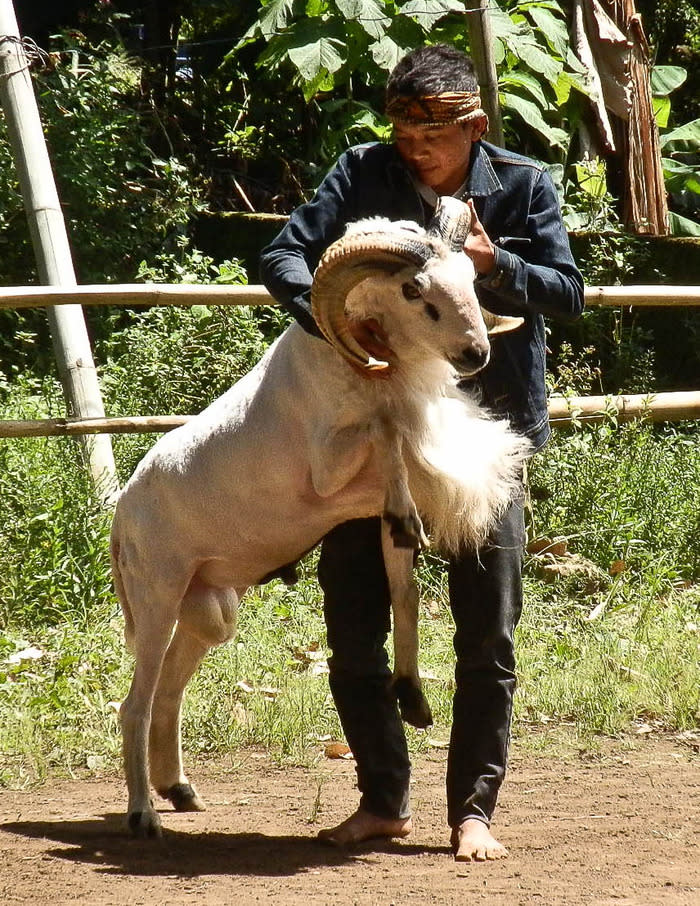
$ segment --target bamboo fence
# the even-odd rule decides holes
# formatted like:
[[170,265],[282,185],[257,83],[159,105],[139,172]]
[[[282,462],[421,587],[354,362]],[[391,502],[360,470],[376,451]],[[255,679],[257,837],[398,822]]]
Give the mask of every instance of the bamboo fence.
[[[28,308],[79,303],[102,306],[124,305],[133,306],[173,305],[182,306],[203,305],[256,305],[275,304],[263,286],[155,284],[124,284],[120,285],[85,285],[67,288],[54,286],[0,287],[0,308]],[[700,418],[700,390],[652,394],[581,397],[552,397],[549,402],[549,416],[553,428],[579,422],[597,422],[613,416],[620,420],[629,420],[642,417],[652,421],[673,421]],[[191,417],[184,415],[79,418],[58,418],[39,420],[0,420],[0,438],[165,432],[185,423]],[[586,305],[594,307],[656,307],[675,308],[700,306],[700,286],[590,286],[585,289]]]

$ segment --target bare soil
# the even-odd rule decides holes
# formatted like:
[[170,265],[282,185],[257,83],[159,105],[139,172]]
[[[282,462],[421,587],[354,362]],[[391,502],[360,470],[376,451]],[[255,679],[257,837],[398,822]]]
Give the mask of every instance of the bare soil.
[[444,750],[415,759],[413,795],[415,830],[405,841],[367,844],[342,851],[316,842],[317,830],[343,819],[357,805],[353,762],[323,760],[315,769],[281,768],[262,753],[246,753],[235,761],[198,765],[191,775],[209,804],[205,814],[177,814],[163,807],[163,841],[133,841],[123,831],[124,786],[119,776],[88,780],[53,780],[31,791],[3,791],[0,812],[0,904],[65,904],[267,904],[287,906],[371,904],[469,904],[483,902],[497,906],[594,904],[598,906],[698,906],[700,902],[700,756],[697,743],[645,738],[632,747],[612,743],[596,754],[537,755],[515,748],[493,829],[511,853],[504,862],[481,864],[455,863],[449,850],[444,815]]

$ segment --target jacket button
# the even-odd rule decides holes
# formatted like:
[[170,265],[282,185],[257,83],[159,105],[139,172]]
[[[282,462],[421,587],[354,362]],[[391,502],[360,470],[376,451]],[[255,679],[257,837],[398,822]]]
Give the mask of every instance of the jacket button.
[[500,287],[503,282],[504,273],[503,269],[499,269],[494,276],[490,281],[490,285],[496,288]]

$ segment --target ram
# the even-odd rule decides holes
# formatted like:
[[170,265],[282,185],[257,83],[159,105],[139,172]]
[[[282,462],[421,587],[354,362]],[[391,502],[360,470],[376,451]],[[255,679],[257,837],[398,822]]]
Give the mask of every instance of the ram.
[[[178,810],[201,810],[205,806],[183,772],[179,715],[185,686],[209,649],[233,637],[239,601],[247,587],[284,575],[335,526],[352,518],[382,516],[382,549],[391,591],[395,644],[394,682],[402,716],[419,727],[432,720],[418,680],[417,647],[418,592],[412,575],[415,550],[426,542],[424,522],[437,547],[447,552],[479,545],[513,494],[529,445],[502,421],[493,419],[456,383],[487,365],[490,349],[488,333],[517,328],[521,319],[498,318],[481,310],[475,294],[473,264],[461,249],[469,216],[468,208],[454,199],[443,199],[429,228],[374,219],[357,223],[326,251],[314,276],[311,307],[326,340],[314,337],[294,323],[244,378],[187,424],[162,437],[142,460],[119,497],[112,526],[111,551],[115,586],[123,608],[127,642],[135,657],[134,679],[121,711],[129,827],[138,836],[159,836],[161,822],[150,797],[152,787]],[[349,323],[355,318],[378,322],[392,352],[390,364],[373,361],[353,338]],[[364,369],[385,369],[384,380],[367,379]]]

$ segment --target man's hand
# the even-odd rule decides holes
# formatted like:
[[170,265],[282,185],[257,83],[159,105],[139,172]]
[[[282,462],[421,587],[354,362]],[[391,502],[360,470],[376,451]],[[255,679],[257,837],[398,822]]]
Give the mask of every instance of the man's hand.
[[472,215],[471,228],[464,244],[464,251],[472,259],[477,274],[487,274],[494,269],[495,262],[495,249],[477,215],[472,198],[467,202]]
[[380,361],[389,363],[388,367],[371,369],[358,365],[351,366],[365,378],[372,379],[386,379],[391,376],[393,369],[391,363],[394,357],[393,351],[387,344],[387,337],[382,327],[376,319],[370,318],[363,320],[354,320],[349,322],[350,332],[357,342],[374,358]]

